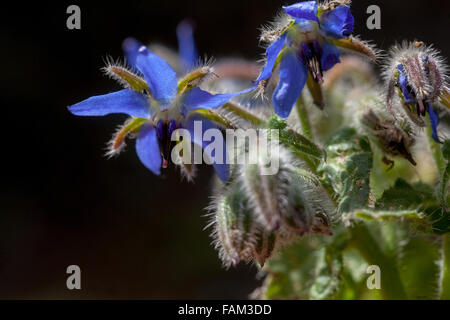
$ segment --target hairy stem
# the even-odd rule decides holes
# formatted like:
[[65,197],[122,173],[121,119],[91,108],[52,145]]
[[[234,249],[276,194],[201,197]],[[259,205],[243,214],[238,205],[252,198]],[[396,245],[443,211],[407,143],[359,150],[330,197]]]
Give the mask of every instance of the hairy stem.
[[384,299],[392,300],[399,299],[407,299],[407,295],[400,278],[397,266],[394,260],[386,256],[379,244],[372,236],[369,230],[365,224],[361,222],[356,225],[351,229],[352,239],[351,245],[358,250],[365,260],[371,265],[376,265],[380,267],[381,273],[381,293]]
[[444,173],[444,171],[446,167],[446,162],[443,156],[440,144],[433,140],[432,135],[432,131],[431,126],[432,125],[428,124],[426,129],[426,133],[431,151],[438,171],[440,177],[442,177]]
[[306,137],[311,140],[313,140],[311,126],[309,120],[308,114],[306,109],[302,97],[300,96],[296,104],[296,107],[301,128],[301,133]]

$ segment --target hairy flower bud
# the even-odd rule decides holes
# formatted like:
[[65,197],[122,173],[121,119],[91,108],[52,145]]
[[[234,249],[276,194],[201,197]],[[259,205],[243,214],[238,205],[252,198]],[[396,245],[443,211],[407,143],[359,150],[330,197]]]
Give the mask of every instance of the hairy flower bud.
[[257,163],[244,165],[241,167],[239,176],[245,191],[250,200],[259,221],[265,226],[267,230],[277,230],[281,227],[282,217],[286,215],[290,209],[288,201],[289,195],[291,166],[289,154],[285,150],[282,157],[281,153],[273,156],[279,157],[279,169],[277,173],[268,175],[263,173],[265,167],[263,155],[258,154]]
[[[375,87],[361,87],[351,90],[348,94],[349,99],[346,101],[344,109],[344,118],[347,123],[353,123],[359,134],[368,136],[371,142],[383,151],[384,155],[392,157],[401,157],[409,161],[412,165],[417,165],[410,151],[415,142],[416,133],[410,122],[401,114],[394,115],[386,110],[379,90]],[[393,165],[393,162],[385,158],[387,163]]]
[[239,178],[254,210],[253,211],[260,223],[269,231],[273,231],[281,233],[290,233],[296,235],[301,235],[312,232],[312,226],[314,222],[314,217],[317,212],[328,214],[331,211],[323,208],[328,201],[323,196],[318,189],[318,180],[314,175],[306,170],[301,169],[302,165],[299,161],[294,160],[291,154],[284,147],[280,147],[278,156],[279,158],[279,170],[274,174],[263,174],[264,162],[260,157],[257,164],[251,164],[245,165],[240,168]]
[[384,76],[387,87],[387,96],[386,101],[388,109],[394,113],[394,100],[395,96],[399,97],[404,111],[415,124],[423,127],[425,124],[421,117],[429,114],[434,140],[440,142],[438,136],[437,129],[439,118],[436,111],[436,107],[435,103],[442,99],[448,87],[447,82],[447,74],[448,69],[442,58],[440,58],[438,52],[430,46],[425,46],[423,42],[418,42],[408,43],[404,42],[401,46],[395,46],[391,51],[391,56],[384,68]]
[[213,214],[212,223],[214,227],[213,235],[215,248],[219,250],[219,255],[225,267],[235,266],[241,261],[250,262],[257,239],[255,233],[257,229],[257,225],[256,220],[251,213],[247,200],[237,186],[230,189],[222,195],[217,198],[211,207]]
[[274,252],[276,248],[277,242],[277,236],[275,232],[268,232],[264,230],[260,229],[255,236],[257,240],[253,248],[252,252],[252,256],[254,260],[258,262],[261,267],[262,268],[267,260],[271,257]]

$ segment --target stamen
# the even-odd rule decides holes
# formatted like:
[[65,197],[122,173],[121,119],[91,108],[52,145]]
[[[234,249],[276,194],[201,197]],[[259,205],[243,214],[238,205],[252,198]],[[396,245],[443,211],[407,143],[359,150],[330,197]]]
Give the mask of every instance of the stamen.
[[173,132],[180,127],[179,126],[174,119],[169,120],[160,120],[157,124],[156,128],[157,132],[157,137],[161,155],[163,162],[162,167],[166,169],[170,161],[171,152],[177,141],[172,141],[171,137]]
[[318,41],[314,40],[313,42],[302,42],[300,48],[299,53],[300,57],[304,63],[307,67],[315,82],[319,83],[323,83],[323,72],[321,64],[322,49]]

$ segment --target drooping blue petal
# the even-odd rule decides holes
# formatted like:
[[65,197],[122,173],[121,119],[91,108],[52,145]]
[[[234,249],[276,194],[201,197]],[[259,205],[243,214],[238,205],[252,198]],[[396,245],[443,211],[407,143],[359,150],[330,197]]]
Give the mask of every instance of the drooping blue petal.
[[[188,118],[185,124],[185,128],[190,132],[191,136],[192,142],[202,147],[203,150],[210,144],[215,142],[213,141],[203,141],[204,133],[209,129],[218,129],[216,125],[211,121],[199,115],[195,114]],[[230,172],[228,157],[226,149],[226,143],[222,135],[221,148],[222,156],[216,162],[212,163],[213,166],[220,179],[225,182],[228,180]],[[196,133],[195,126],[200,129]],[[215,156],[219,157],[220,156],[213,153],[212,156],[215,157]],[[198,126],[201,122],[201,128]],[[206,155],[209,157],[212,155]]]
[[143,74],[151,92],[150,92],[153,98],[163,104],[168,104],[175,96],[177,92],[177,84],[176,73],[165,60],[148,50],[146,47],[142,46],[139,51],[136,61],[136,66]]
[[333,67],[336,64],[340,62],[340,53],[336,46],[331,43],[325,42],[321,44],[322,52],[321,62],[322,68],[323,71],[327,71]]
[[142,44],[137,40],[131,37],[125,39],[122,44],[122,48],[124,52],[126,59],[127,64],[132,67],[134,68],[136,63],[136,60],[139,50],[142,46]]
[[144,165],[155,174],[159,176],[162,162],[160,151],[157,139],[156,131],[152,125],[147,123],[142,126],[138,134],[136,141],[136,151],[139,158]]
[[354,23],[354,18],[348,6],[338,6],[333,10],[327,11],[320,15],[320,26],[322,30],[328,36],[334,39],[340,39],[349,37],[353,33]]
[[415,97],[412,94],[409,88],[406,73],[404,69],[403,65],[399,64],[396,69],[399,70],[399,75],[398,82],[403,95],[404,100],[406,104],[415,104],[417,101]]
[[255,83],[268,79],[272,74],[272,71],[278,56],[283,47],[285,43],[286,38],[286,34],[284,34],[281,36],[266,49],[266,55],[267,61],[260,74],[256,80]]
[[226,103],[235,96],[249,92],[257,88],[254,86],[241,91],[236,92],[232,93],[216,94],[212,94],[197,87],[190,90],[186,92],[183,102],[188,112],[190,110],[201,109],[215,109],[220,107]]
[[432,129],[432,137],[436,142],[441,143],[442,143],[439,138],[437,134],[437,127],[439,123],[439,119],[438,116],[433,109],[431,104],[429,104],[429,117]]
[[299,61],[295,52],[292,50],[287,52],[281,59],[280,66],[280,79],[272,97],[275,113],[281,117],[286,118],[289,116],[293,106],[298,99],[307,79],[307,67]]
[[194,67],[198,60],[198,52],[195,43],[193,33],[193,28],[191,23],[187,20],[183,20],[183,21],[179,23],[176,30],[177,34],[179,50],[179,55],[186,70],[190,69]]
[[308,1],[304,2],[300,2],[289,6],[283,6],[283,8],[287,14],[288,14],[295,18],[311,20],[318,21],[317,15],[318,13],[318,6],[316,1]]
[[82,116],[102,116],[114,113],[122,113],[141,118],[148,118],[151,114],[151,109],[149,106],[149,101],[145,95],[129,89],[124,89],[119,91],[104,95],[94,96],[76,104],[68,107],[69,110],[72,114]]

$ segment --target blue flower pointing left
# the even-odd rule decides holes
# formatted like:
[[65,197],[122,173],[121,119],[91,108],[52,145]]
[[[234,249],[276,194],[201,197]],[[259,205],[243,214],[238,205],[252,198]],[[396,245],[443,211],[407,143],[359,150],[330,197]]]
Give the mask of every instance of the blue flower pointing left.
[[339,5],[331,9],[319,8],[316,1],[307,1],[291,5],[283,8],[288,16],[288,22],[280,29],[275,31],[275,37],[269,36],[271,42],[266,51],[267,61],[256,82],[260,82],[270,78],[275,67],[279,64],[280,68],[279,81],[272,98],[275,113],[282,117],[288,117],[293,106],[300,96],[309,74],[316,83],[321,83],[323,79],[323,72],[330,69],[339,62],[340,53],[334,43],[335,40],[348,38],[353,33],[354,20],[348,5]]
[[[205,144],[193,131],[193,121],[201,121],[203,130],[217,127],[214,123],[192,112],[197,109],[215,109],[222,106],[235,96],[255,89],[251,88],[239,92],[222,94],[212,94],[197,87],[199,77],[204,73],[196,69],[178,82],[175,72],[166,61],[142,46],[136,56],[136,67],[143,75],[145,80],[121,67],[111,70],[127,84],[127,88],[110,94],[95,96],[69,107],[71,113],[81,116],[102,116],[114,113],[123,113],[132,117],[117,134],[113,142],[113,150],[118,149],[127,134],[132,133],[137,134],[136,145],[136,151],[143,164],[155,174],[159,175],[161,166],[165,168],[169,164],[171,152],[175,142],[171,141],[172,132],[180,128],[185,128],[190,131],[194,142],[204,148]],[[227,181],[229,174],[229,168],[225,158],[213,164],[217,173],[222,180]],[[222,153],[226,158],[226,149]]]

